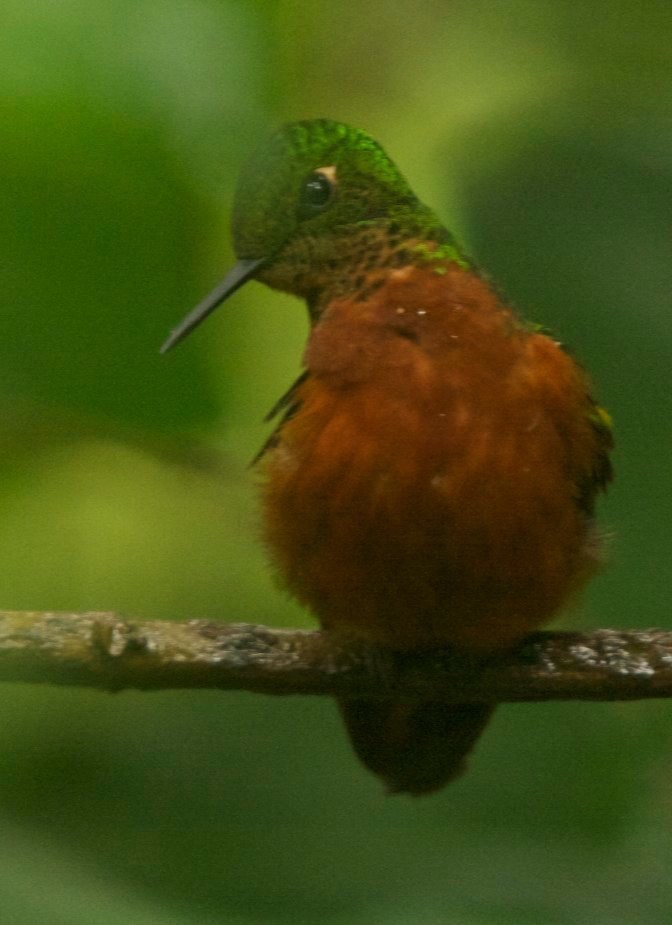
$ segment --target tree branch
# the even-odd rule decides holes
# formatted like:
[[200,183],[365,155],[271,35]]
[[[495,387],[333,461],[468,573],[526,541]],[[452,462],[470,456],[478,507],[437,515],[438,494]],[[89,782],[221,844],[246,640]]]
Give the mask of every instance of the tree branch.
[[195,688],[234,689],[276,694],[310,694],[420,697],[449,702],[511,702],[561,700],[624,700],[672,696],[672,632],[654,630],[635,632],[600,630],[589,633],[543,632],[530,635],[512,655],[484,660],[446,649],[424,653],[402,654],[337,639],[327,633],[272,628],[251,624],[229,624],[198,620],[183,622],[125,620],[113,613],[49,613],[0,611],[0,681],[77,685],[112,691],[127,689],[153,690]]

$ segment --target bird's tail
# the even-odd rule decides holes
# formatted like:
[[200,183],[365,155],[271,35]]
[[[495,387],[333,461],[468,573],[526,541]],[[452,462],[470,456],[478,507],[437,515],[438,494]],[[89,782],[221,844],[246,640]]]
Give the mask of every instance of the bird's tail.
[[355,752],[366,767],[383,779],[391,793],[427,794],[439,789],[462,774],[466,766],[466,759],[486,725],[494,709],[492,704],[449,704],[438,702],[418,702],[359,699],[338,701]]

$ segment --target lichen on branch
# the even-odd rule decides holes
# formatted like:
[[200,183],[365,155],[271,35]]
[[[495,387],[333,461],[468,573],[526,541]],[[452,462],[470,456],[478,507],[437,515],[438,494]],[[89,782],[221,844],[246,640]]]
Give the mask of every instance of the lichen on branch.
[[154,690],[205,688],[279,694],[310,694],[423,698],[451,702],[512,702],[560,700],[626,700],[672,696],[672,632],[657,630],[638,631],[598,630],[589,633],[541,632],[531,634],[512,654],[482,660],[450,649],[403,654],[339,639],[326,632],[283,629],[246,623],[221,623],[197,619],[184,622],[131,620],[109,612],[68,613],[0,611],[0,682],[46,683],[88,687],[111,691],[127,689]]

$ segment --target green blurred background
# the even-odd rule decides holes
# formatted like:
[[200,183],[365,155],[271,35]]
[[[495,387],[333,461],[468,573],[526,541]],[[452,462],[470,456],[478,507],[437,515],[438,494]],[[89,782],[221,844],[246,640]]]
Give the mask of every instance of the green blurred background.
[[[301,305],[252,284],[174,353],[161,359],[157,348],[169,330],[230,266],[228,210],[239,165],[270,128],[287,119],[328,115],[366,128],[385,145],[423,199],[433,204],[526,315],[553,328],[584,360],[617,424],[617,482],[600,512],[612,537],[609,565],[564,624],[579,626],[669,626],[672,414],[672,61],[670,2],[569,3],[561,0],[234,2],[230,0],[3,0],[0,16],[0,415],[3,446],[0,488],[0,607],[7,609],[115,609],[142,617],[192,617],[310,626],[310,620],[273,584],[260,547],[252,477],[245,466],[268,431],[260,419],[296,374],[307,325]],[[463,781],[427,800],[389,799],[351,756],[332,702],[205,692],[107,695],[83,691],[5,685],[0,704],[0,916],[11,925],[164,925],[288,923],[295,925],[534,925],[669,922],[672,911],[672,726],[668,703],[557,704],[502,707]]]

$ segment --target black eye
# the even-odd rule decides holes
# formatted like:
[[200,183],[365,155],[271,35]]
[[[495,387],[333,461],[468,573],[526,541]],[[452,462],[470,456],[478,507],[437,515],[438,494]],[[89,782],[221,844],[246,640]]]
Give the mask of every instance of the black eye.
[[333,192],[333,184],[323,173],[313,172],[304,182],[301,189],[298,210],[299,219],[307,219],[317,214],[325,208],[331,200]]

